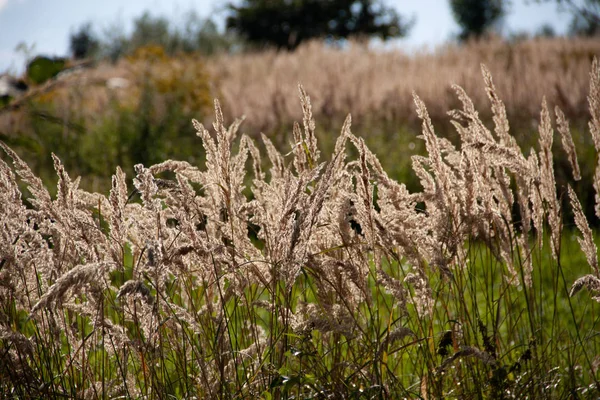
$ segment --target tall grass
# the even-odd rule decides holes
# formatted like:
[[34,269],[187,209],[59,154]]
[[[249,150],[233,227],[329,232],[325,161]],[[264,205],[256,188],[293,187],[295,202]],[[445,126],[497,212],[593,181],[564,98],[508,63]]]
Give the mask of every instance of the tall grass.
[[578,124],[587,117],[587,76],[593,57],[600,54],[600,45],[596,39],[534,39],[517,42],[494,40],[468,43],[460,46],[448,44],[442,47],[410,53],[398,48],[387,50],[372,48],[352,42],[340,49],[320,42],[310,42],[293,52],[264,51],[235,55],[223,55],[206,60],[206,68],[217,84],[219,97],[228,116],[246,115],[248,125],[257,130],[268,132],[280,130],[302,116],[295,100],[295,82],[301,82],[311,96],[315,118],[327,129],[342,122],[349,111],[360,127],[371,130],[418,123],[410,95],[415,90],[427,105],[430,118],[446,131],[447,110],[461,106],[451,88],[452,83],[458,84],[468,92],[483,121],[491,122],[491,113],[483,86],[478,77],[480,63],[487,64],[494,75],[497,93],[506,103],[507,115],[512,124],[518,123],[515,136],[525,134],[539,114],[538,104],[544,95],[549,103],[559,105],[567,117]]
[[[282,155],[265,135],[260,147],[247,135],[238,136],[239,119],[227,129],[219,102],[215,102],[214,134],[193,121],[207,157],[203,168],[172,159],[152,166],[136,165],[132,189],[123,170],[116,168],[109,196],[80,190],[57,157],[53,157],[58,183],[55,198],[12,149],[2,144],[14,167],[1,161],[0,320],[0,394],[5,398],[442,398],[594,398],[600,395],[598,323],[600,280],[594,237],[573,189],[556,186],[553,165],[553,123],[546,101],[541,102],[538,149],[523,153],[510,133],[506,112],[487,68],[481,67],[495,123],[493,133],[482,122],[469,95],[459,86],[453,88],[462,107],[451,112],[460,147],[437,135],[424,102],[413,94],[427,156],[413,156],[412,163],[423,189],[414,193],[389,177],[363,139],[353,134],[349,115],[326,163],[321,160],[311,102],[301,87],[302,124],[294,124],[291,151]],[[589,97],[592,139],[600,151],[600,64],[593,62]],[[575,167],[574,147],[560,110],[556,110],[562,139]],[[31,196],[26,207],[18,183],[25,183]],[[574,223],[566,214],[567,207],[574,212]]]

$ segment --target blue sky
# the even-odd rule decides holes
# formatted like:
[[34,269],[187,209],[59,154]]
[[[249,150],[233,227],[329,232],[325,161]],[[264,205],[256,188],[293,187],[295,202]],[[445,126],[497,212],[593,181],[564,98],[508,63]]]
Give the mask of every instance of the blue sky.
[[[148,10],[154,15],[164,15],[175,21],[181,21],[188,10],[194,10],[202,17],[212,16],[221,25],[224,18],[223,1],[215,0],[181,0],[169,1],[147,0],[105,0],[101,1],[83,0],[0,0],[0,73],[7,70],[14,72],[22,70],[25,60],[23,53],[14,51],[19,43],[24,43],[29,47],[33,46],[33,54],[64,55],[68,54],[68,37],[72,31],[86,21],[91,21],[98,32],[102,32],[120,26],[127,32],[131,30],[132,20]],[[399,40],[395,43],[399,48],[412,49],[427,47],[431,49],[450,39],[459,31],[452,18],[447,0],[387,0],[386,4],[395,7],[404,16],[416,18],[416,22],[406,39]],[[509,12],[504,23],[504,32],[534,32],[543,24],[552,24],[558,33],[563,33],[567,28],[570,18],[569,14],[559,10],[555,2],[551,1],[541,3],[530,0],[512,0]]]

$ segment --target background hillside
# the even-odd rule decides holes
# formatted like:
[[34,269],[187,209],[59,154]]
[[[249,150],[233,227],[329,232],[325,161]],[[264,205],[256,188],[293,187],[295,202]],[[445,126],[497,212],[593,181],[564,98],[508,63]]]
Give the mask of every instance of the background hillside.
[[[461,85],[471,97],[483,121],[492,127],[491,111],[480,73],[480,63],[490,68],[500,98],[504,101],[513,133],[522,147],[535,147],[541,100],[544,96],[552,108],[558,106],[569,119],[585,177],[593,177],[595,161],[587,128],[589,73],[592,58],[600,53],[600,41],[594,38],[539,38],[511,42],[497,38],[443,47],[434,52],[407,54],[397,50],[384,51],[370,48],[361,42],[349,42],[342,48],[318,41],[307,42],[293,52],[257,50],[234,54],[223,53],[207,56],[198,53],[170,52],[160,45],[144,45],[113,63],[101,60],[80,68],[75,68],[37,87],[31,93],[0,110],[0,138],[15,148],[44,179],[53,180],[51,152],[55,152],[73,173],[82,176],[82,187],[105,192],[110,186],[110,177],[118,164],[130,175],[135,163],[152,164],[171,157],[196,163],[204,161],[190,120],[195,118],[210,124],[212,120],[212,102],[215,97],[221,101],[227,121],[244,116],[243,131],[255,138],[264,132],[284,152],[289,151],[292,123],[301,119],[301,109],[297,95],[297,84],[302,83],[312,99],[313,111],[319,125],[317,130],[323,150],[329,151],[346,115],[352,114],[355,128],[380,157],[384,166],[394,178],[404,181],[414,190],[419,189],[416,178],[410,169],[410,156],[423,150],[422,140],[417,139],[420,123],[414,110],[412,91],[416,92],[425,102],[438,133],[452,140],[457,138],[446,111],[459,107],[460,101],[450,84]],[[567,159],[559,151],[556,168],[560,180],[569,176]],[[592,210],[592,190],[577,188],[586,210]]]

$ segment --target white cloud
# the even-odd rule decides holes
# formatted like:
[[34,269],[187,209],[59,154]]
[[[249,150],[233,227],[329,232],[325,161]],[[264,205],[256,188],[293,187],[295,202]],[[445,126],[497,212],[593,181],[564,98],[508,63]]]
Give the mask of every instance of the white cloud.
[[9,0],[0,0],[0,12],[1,12],[3,8],[7,5],[8,1]]

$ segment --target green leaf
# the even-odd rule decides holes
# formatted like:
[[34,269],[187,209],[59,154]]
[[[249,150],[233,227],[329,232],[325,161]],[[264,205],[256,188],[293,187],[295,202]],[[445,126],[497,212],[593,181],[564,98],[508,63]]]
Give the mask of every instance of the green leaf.
[[65,59],[59,58],[51,58],[43,56],[37,56],[27,65],[27,76],[30,81],[36,84],[40,84],[54,77],[64,69],[66,64]]

